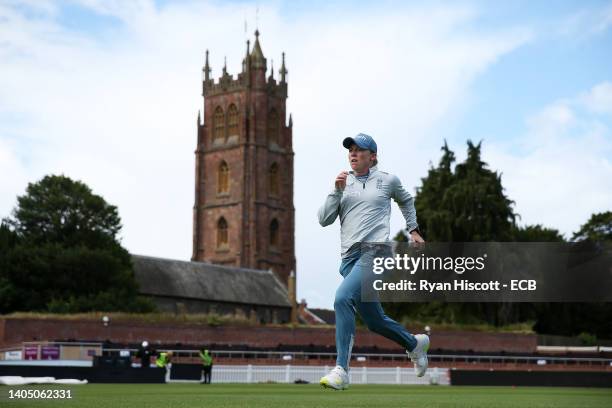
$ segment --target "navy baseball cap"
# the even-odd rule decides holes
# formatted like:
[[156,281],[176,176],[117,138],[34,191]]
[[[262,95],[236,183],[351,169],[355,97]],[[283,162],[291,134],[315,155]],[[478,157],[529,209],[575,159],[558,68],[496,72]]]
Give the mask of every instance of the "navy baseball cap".
[[376,143],[372,137],[368,135],[363,133],[359,133],[358,135],[353,138],[352,137],[348,137],[343,140],[343,146],[348,149],[349,149],[352,144],[356,144],[360,148],[369,150],[374,153],[377,153],[377,147]]

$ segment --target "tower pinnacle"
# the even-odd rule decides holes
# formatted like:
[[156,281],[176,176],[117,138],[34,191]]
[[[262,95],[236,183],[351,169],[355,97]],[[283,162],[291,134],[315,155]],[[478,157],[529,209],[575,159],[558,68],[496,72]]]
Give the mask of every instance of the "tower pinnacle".
[[263,54],[259,40],[259,32],[257,29],[255,32],[255,37],[256,37],[254,46],[250,56],[251,57],[251,61],[253,68],[264,68],[265,70],[266,64],[266,60]]
[[283,51],[282,56],[282,64],[279,72],[280,74],[281,83],[285,83],[286,81],[286,76],[288,72],[285,66],[285,54]]
[[268,79],[269,81],[273,81],[274,79],[274,75],[273,60],[271,60],[271,68],[270,75]]
[[208,81],[210,77],[210,74],[211,70],[209,64],[209,52],[210,51],[206,50],[205,59],[205,65],[203,68],[203,73],[204,81]]

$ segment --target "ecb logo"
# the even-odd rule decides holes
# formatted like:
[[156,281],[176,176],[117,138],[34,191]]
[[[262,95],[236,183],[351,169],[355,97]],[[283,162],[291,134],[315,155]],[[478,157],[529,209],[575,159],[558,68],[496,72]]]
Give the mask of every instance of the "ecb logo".
[[516,290],[527,291],[532,291],[536,290],[536,281],[534,280],[511,280],[511,290],[516,291]]

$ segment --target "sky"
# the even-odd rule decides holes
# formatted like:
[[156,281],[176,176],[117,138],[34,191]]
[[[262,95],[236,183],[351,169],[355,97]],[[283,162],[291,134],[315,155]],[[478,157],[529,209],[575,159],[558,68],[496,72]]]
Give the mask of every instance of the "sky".
[[[285,51],[289,87],[288,112],[292,112],[295,173],[296,244],[298,299],[305,298],[309,306],[331,308],[339,282],[340,247],[338,223],[322,229],[316,215],[338,172],[348,168],[346,152],[341,146],[342,138],[364,132],[373,136],[379,147],[379,169],[395,174],[413,195],[432,164],[437,165],[445,139],[460,161],[466,157],[466,141],[482,142],[482,159],[501,174],[506,193],[514,202],[520,225],[538,224],[557,229],[568,239],[593,213],[612,210],[612,1],[543,2],[539,1],[488,2],[474,1],[431,2],[263,1],[258,2],[115,0],[0,0],[0,217],[8,217],[28,185],[49,174],[62,174],[83,182],[118,208],[123,224],[121,243],[132,253],[189,261],[192,249],[192,221],[197,112],[202,107],[201,74],[205,50],[209,49],[212,75],[219,78],[225,56],[229,74],[238,74],[247,40],[258,27],[264,55],[278,72],[281,53]],[[392,235],[405,226],[398,208],[394,206],[391,223]]]

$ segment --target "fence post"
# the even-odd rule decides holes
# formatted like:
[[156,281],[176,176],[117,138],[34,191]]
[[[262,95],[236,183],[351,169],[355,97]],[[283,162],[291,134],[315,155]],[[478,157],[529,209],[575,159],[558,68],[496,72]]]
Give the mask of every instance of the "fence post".
[[363,367],[362,368],[362,382],[363,384],[367,384],[367,367],[365,366]]
[[247,383],[252,383],[252,366],[250,363],[247,367]]
[[290,381],[291,369],[291,365],[287,364],[286,366],[285,373],[285,383],[289,383]]
[[396,369],[396,384],[401,384],[401,370],[399,366],[397,366]]

